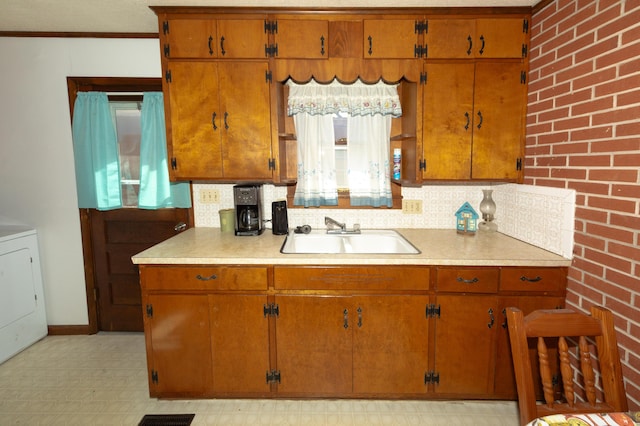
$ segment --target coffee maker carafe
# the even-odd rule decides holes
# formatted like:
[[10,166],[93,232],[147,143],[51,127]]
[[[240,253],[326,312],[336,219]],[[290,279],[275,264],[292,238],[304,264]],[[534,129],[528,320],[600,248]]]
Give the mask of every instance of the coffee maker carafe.
[[260,235],[264,229],[263,224],[262,201],[262,185],[253,185],[238,185],[234,186],[234,201],[236,218],[235,223],[235,235]]

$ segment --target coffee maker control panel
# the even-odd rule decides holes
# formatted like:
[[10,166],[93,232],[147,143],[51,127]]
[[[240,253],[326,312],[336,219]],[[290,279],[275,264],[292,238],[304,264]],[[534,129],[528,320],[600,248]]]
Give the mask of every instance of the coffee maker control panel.
[[259,201],[258,198],[258,190],[254,187],[236,187],[235,195],[235,199],[236,205],[257,205]]

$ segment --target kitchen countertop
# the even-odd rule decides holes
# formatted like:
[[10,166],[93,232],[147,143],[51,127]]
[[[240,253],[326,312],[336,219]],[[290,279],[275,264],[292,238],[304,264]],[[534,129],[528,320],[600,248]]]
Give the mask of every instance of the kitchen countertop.
[[131,257],[134,264],[175,265],[202,265],[223,264],[246,265],[442,265],[469,266],[500,266],[567,267],[571,265],[571,260],[500,233],[487,233],[479,232],[474,236],[459,235],[455,230],[429,229],[396,229],[401,234],[420,250],[419,254],[281,254],[280,249],[286,237],[285,235],[273,235],[269,229],[259,236],[236,236],[232,233],[222,233],[219,228],[194,227]]

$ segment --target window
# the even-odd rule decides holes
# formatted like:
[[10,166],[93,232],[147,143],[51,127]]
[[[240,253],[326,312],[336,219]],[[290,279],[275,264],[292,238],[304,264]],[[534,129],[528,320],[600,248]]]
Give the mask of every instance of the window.
[[123,207],[137,208],[138,204],[138,197],[140,186],[140,151],[141,129],[140,121],[141,113],[141,102],[123,101],[113,101],[109,100],[109,105],[117,136],[119,161],[120,167],[120,177],[122,192],[122,203]]

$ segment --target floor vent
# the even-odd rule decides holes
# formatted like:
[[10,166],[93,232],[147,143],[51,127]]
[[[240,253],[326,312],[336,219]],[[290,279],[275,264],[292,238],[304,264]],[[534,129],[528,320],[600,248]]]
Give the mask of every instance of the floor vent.
[[165,415],[145,415],[137,426],[189,426],[194,418],[195,414],[167,414]]

